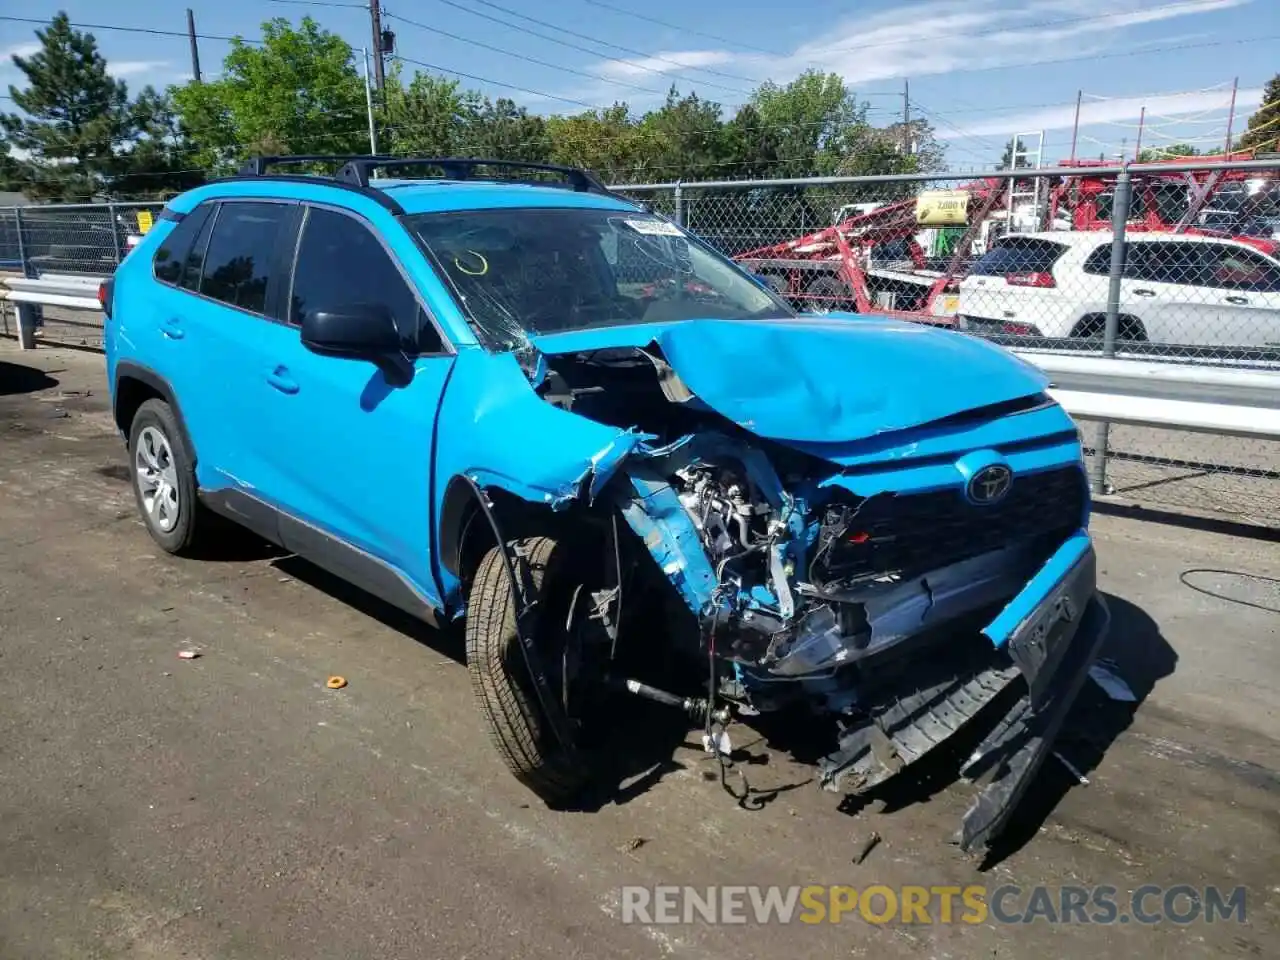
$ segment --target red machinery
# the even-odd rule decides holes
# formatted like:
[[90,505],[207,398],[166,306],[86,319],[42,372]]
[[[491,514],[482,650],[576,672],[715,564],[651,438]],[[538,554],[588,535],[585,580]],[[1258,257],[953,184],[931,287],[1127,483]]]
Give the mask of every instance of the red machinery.
[[[966,272],[975,240],[999,218],[997,212],[1006,209],[1010,190],[1018,190],[1013,181],[985,179],[958,188],[969,193],[964,231],[944,262],[930,266],[916,238],[921,228],[916,216],[916,198],[894,202],[792,240],[739,254],[733,259],[769,281],[777,291],[798,305],[821,303],[834,308],[878,313],[941,325],[952,325],[958,284]],[[1212,229],[1196,224],[1212,198],[1228,184],[1259,180],[1257,171],[1212,170],[1192,172],[1144,172],[1133,176],[1133,197],[1126,229],[1233,237],[1275,256],[1280,246],[1273,238],[1242,235],[1238,229]],[[1072,230],[1110,230],[1115,176],[1090,175],[1090,169],[1111,165],[1109,161],[1066,161],[1060,166],[1079,169],[1081,173],[1057,178],[1049,187],[1047,202],[1039,205],[1038,230],[1069,223]],[[873,264],[875,249],[895,242],[902,246],[899,269]],[[1253,158],[1249,152],[1210,158],[1224,162]],[[896,308],[886,309],[883,303],[889,293]]]

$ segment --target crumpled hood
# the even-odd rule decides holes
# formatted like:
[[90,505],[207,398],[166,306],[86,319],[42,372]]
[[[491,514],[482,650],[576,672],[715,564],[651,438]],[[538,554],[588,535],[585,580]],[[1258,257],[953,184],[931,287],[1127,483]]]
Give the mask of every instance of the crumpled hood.
[[1037,369],[1000,348],[970,336],[901,321],[861,316],[752,320],[693,320],[659,326],[647,325],[600,328],[535,338],[538,348],[550,354],[614,347],[656,345],[692,393],[715,411],[761,437],[807,443],[838,443],[910,428],[971,409],[1031,395],[1045,389],[1049,380]]

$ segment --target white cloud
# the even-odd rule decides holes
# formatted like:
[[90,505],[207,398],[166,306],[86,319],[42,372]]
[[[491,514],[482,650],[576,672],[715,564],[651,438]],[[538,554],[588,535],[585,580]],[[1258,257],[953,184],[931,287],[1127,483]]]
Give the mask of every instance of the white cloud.
[[643,59],[623,59],[606,61],[598,66],[598,70],[603,74],[616,77],[632,77],[655,73],[668,73],[682,69],[696,69],[730,62],[737,57],[731,52],[719,50],[692,50],[667,52],[661,51]]
[[121,78],[154,71],[170,66],[170,61],[109,61],[107,68],[109,74],[116,78]]
[[38,42],[26,42],[7,48],[0,50],[0,60],[2,60],[4,66],[12,66],[12,56],[29,57],[42,49],[42,45]]
[[[1225,118],[1230,102],[1230,90],[1226,88],[1211,91],[1153,95],[1081,102],[1080,126],[1138,119],[1144,107],[1152,122],[1166,123],[1180,117],[1217,111]],[[968,124],[962,123],[937,130],[936,135],[941,139],[993,136],[1007,137],[1016,132],[1046,131],[1071,128],[1075,121],[1075,104],[1069,104],[1014,113],[1005,113]],[[1261,103],[1262,88],[1238,89],[1236,100],[1236,118],[1245,116]]]
[[695,75],[699,67],[733,65],[735,74],[784,82],[811,67],[838,73],[853,85],[902,77],[933,75],[1132,49],[1145,40],[1151,24],[1217,12],[1249,4],[1254,0],[1139,0],[1133,8],[1116,12],[1114,0],[1049,0],[1035,5],[1011,0],[922,0],[845,18],[823,30],[823,39],[801,45],[788,55],[775,57],[709,49],[665,52],[643,60],[603,61],[594,65],[595,71],[620,79],[656,79],[654,73],[682,72],[671,60]]

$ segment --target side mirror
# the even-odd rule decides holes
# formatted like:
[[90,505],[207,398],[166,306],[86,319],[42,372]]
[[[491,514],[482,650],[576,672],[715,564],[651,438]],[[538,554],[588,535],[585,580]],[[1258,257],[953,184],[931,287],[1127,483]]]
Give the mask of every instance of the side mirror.
[[412,363],[405,357],[403,341],[392,314],[386,306],[381,304],[355,303],[307,313],[302,320],[300,335],[304,348],[320,355],[372,361],[382,370],[388,381],[396,385],[407,383],[412,374]]
[[312,311],[306,314],[301,325],[301,341],[306,348],[318,354],[369,359],[401,351],[401,339],[390,311],[385,306],[377,304],[347,304],[327,310]]

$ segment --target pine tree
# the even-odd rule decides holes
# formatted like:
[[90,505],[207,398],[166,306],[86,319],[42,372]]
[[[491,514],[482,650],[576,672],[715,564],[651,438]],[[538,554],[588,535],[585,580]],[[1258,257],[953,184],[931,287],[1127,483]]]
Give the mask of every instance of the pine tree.
[[1280,150],[1280,74],[1276,74],[1265,86],[1261,106],[1251,117],[1246,131],[1236,145],[1240,149],[1249,149],[1263,152]]
[[35,32],[43,48],[30,57],[13,56],[13,64],[27,77],[27,89],[9,86],[10,98],[27,115],[11,114],[0,117],[9,144],[27,153],[28,159],[21,161],[25,193],[43,199],[88,200],[109,190],[111,176],[119,171],[117,146],[128,140],[131,123],[126,84],[111,78],[93,35],[73,30],[65,13],[58,13],[47,28]]

